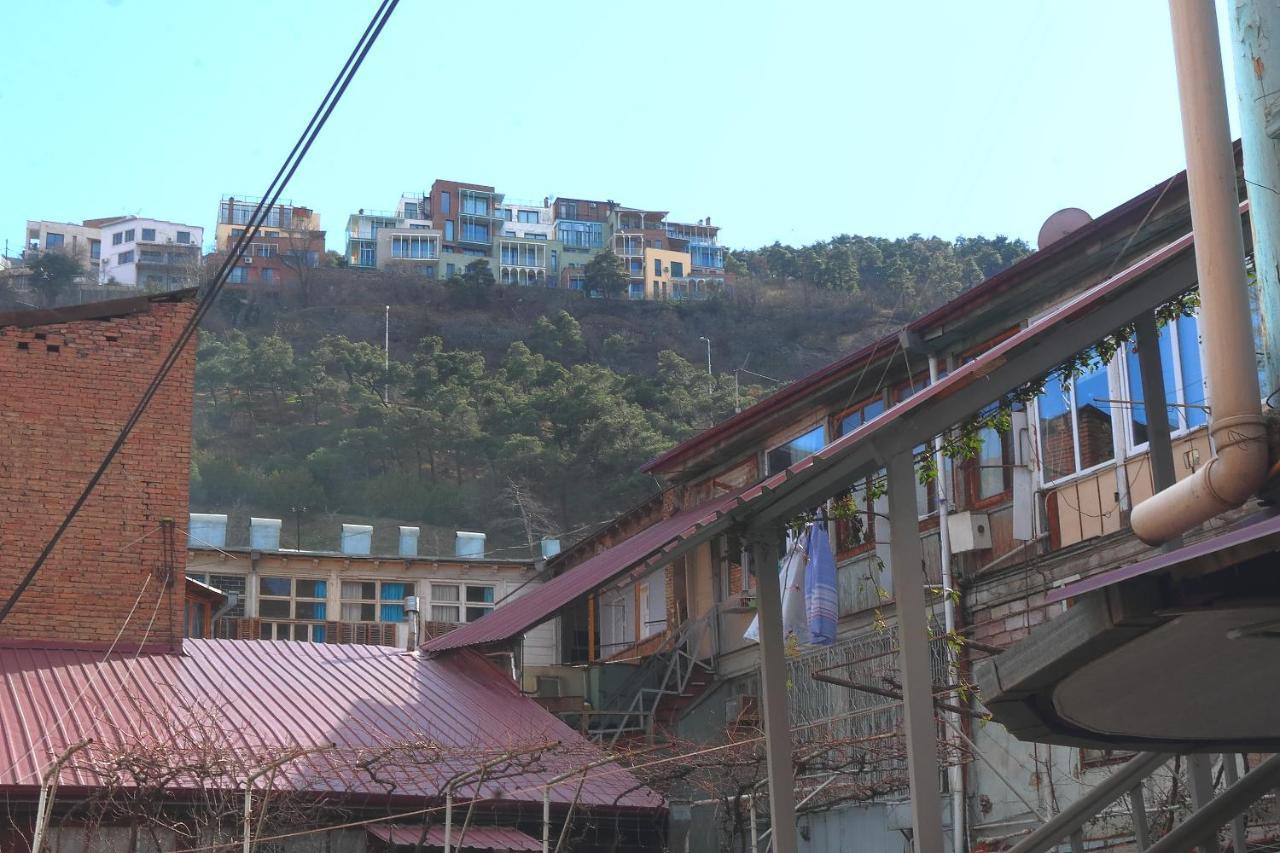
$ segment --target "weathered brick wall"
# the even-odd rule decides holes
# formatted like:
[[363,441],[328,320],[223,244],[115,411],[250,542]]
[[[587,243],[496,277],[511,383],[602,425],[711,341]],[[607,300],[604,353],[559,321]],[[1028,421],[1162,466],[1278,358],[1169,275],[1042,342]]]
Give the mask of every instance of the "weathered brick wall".
[[[108,319],[86,319],[25,328],[0,323],[0,595],[7,599],[87,483],[195,306],[189,301],[130,300],[136,312]],[[185,542],[179,528],[170,563],[178,581],[170,590],[156,576],[166,564],[162,519],[174,519],[178,528],[185,527],[188,497],[195,346],[189,346],[119,455],[16,608],[0,626],[0,638],[49,639],[111,643],[137,601],[137,609],[121,635],[121,643],[181,643]]]

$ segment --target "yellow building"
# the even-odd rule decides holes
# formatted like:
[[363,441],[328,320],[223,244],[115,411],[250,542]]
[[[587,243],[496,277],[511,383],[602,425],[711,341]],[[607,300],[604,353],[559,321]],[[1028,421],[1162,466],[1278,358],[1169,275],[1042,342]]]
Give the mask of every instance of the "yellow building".
[[638,295],[633,290],[630,295],[632,299],[664,300],[679,297],[679,289],[684,283],[690,269],[690,254],[686,251],[677,251],[646,247],[643,251],[644,263],[644,282],[643,293]]

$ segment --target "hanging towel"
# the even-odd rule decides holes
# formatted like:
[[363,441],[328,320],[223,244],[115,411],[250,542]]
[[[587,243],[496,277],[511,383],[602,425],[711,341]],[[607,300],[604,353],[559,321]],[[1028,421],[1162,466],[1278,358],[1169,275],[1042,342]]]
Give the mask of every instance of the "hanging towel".
[[[793,539],[789,533],[787,553],[779,578],[782,601],[782,616],[784,640],[789,640],[793,635],[798,643],[808,642],[808,631],[805,614],[804,581],[804,568],[806,560],[805,546],[809,537],[806,529]],[[757,614],[744,634],[744,639],[759,643],[759,615]],[[763,567],[756,570],[757,583],[765,582],[769,568]],[[779,571],[774,567],[773,572]]]
[[820,509],[816,519],[810,526],[804,589],[809,643],[815,645],[832,645],[836,639],[838,615],[838,595],[836,571],[825,511]]

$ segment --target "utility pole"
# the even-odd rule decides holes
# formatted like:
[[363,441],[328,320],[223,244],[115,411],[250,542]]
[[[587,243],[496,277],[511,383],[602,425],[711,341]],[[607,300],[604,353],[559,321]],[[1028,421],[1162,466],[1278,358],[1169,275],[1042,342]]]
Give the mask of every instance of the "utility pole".
[[1254,255],[1265,358],[1266,386],[1261,392],[1268,395],[1280,387],[1280,250],[1274,237],[1280,233],[1280,5],[1273,0],[1233,0],[1230,18],[1245,176],[1250,207],[1250,221],[1254,237]]
[[714,380],[712,371],[711,350],[711,342],[709,338],[704,336],[700,336],[699,340],[705,343],[706,347],[708,382],[708,389],[709,397],[714,396]]

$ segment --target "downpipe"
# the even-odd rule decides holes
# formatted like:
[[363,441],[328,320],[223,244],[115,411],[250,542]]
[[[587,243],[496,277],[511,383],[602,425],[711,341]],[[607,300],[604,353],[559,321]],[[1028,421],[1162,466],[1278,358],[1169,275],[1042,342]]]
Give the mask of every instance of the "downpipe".
[[1170,7],[1197,269],[1201,301],[1200,319],[1212,412],[1209,432],[1216,452],[1209,462],[1191,475],[1134,507],[1130,523],[1137,538],[1150,545],[1159,545],[1220,514],[1240,506],[1257,493],[1266,479],[1268,464],[1267,433],[1261,409],[1250,314],[1234,156],[1227,117],[1225,89],[1214,4],[1198,0],[1171,0]]

